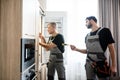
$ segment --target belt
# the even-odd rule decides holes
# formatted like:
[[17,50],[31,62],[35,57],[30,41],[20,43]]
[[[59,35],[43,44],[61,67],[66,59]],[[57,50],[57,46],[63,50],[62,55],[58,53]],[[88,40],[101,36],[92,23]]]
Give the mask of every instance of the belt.
[[[57,59],[55,62],[59,63],[63,62],[63,59],[59,60],[61,59]],[[52,60],[49,60],[49,62],[52,62]]]
[[103,54],[105,53],[99,52],[88,52],[88,54]]
[[61,53],[49,53],[52,55],[63,54]]
[[95,61],[88,58],[87,57],[86,61],[91,63],[92,62],[106,62],[106,60],[103,60]]

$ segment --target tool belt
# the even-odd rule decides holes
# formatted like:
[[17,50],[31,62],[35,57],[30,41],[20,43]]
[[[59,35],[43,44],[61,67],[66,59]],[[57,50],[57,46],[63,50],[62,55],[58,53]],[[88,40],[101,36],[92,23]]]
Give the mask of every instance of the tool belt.
[[102,77],[109,77],[111,73],[110,68],[107,62],[105,61],[100,61],[96,62],[93,62],[92,67],[93,65],[94,70],[97,75],[97,76],[101,78]]
[[109,77],[111,73],[110,67],[107,61],[106,60],[100,61],[93,61],[89,56],[88,58],[90,61],[90,63],[93,68],[95,73],[96,73],[99,78]]

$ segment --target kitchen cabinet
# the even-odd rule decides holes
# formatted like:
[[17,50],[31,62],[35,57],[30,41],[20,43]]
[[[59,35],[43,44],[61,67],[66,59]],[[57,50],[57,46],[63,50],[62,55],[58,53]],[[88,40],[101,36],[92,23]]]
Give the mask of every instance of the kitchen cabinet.
[[23,0],[22,13],[22,37],[26,38],[27,36],[27,38],[30,37],[35,37],[35,29],[36,25],[35,27],[35,20],[36,22],[35,17],[36,11],[35,13],[36,8],[34,7],[36,7],[36,3],[34,2],[37,0]]
[[38,0],[40,4],[40,8],[44,11],[46,10],[46,1],[48,0]]
[[[21,60],[21,38],[30,38],[35,39],[35,57],[36,55],[35,60],[36,58],[35,63],[36,80],[38,79],[37,77],[38,72],[38,68],[41,64],[41,48],[38,44],[39,42],[38,33],[42,31],[41,29],[43,24],[44,12],[46,12],[39,7],[41,6],[38,0],[0,0],[0,55],[1,53],[0,60],[0,80],[21,80],[21,74],[20,70]],[[39,66],[38,64],[39,62]]]
[[38,80],[47,80],[47,74],[46,76],[47,71],[46,64],[43,64],[41,67],[41,68],[38,74]]
[[41,80],[46,80],[47,79],[46,72],[47,74],[46,64],[44,64],[43,66],[42,64],[41,71]]
[[47,0],[23,0],[22,16],[22,37],[26,38],[27,36],[27,38],[30,37],[35,37],[36,33],[36,31],[37,33],[39,29],[37,27],[39,26],[40,28],[39,24],[41,23],[37,22],[40,20],[37,18],[41,18],[39,15],[43,16],[44,14],[44,12],[46,4],[45,5],[46,1]]
[[[41,80],[46,80],[46,71],[44,74],[45,76],[42,76],[43,72],[43,69],[47,68],[46,67],[46,66],[43,65],[42,60],[42,48],[43,47],[39,46],[40,39],[39,38],[39,33],[42,33],[42,28],[44,25],[44,21],[45,13],[44,12],[40,7],[36,6],[36,14],[35,19],[36,17],[35,21],[36,19],[36,26],[35,33],[36,37],[35,35],[36,45],[36,56],[35,54],[36,58],[36,75],[37,75],[36,79]],[[44,68],[42,67],[44,66]],[[43,79],[43,77],[44,77],[44,78]]]
[[42,58],[41,60],[42,56],[41,58],[42,54],[41,56],[42,51],[41,50],[41,46],[39,46],[39,33],[42,33],[43,22],[45,14],[44,12],[46,11],[42,10],[41,6],[38,0],[24,0],[23,3],[23,16],[22,20],[23,18],[22,23],[23,21],[22,26],[23,24],[22,29],[22,38],[31,38],[35,39],[35,69],[36,79],[40,80],[39,79],[38,77],[37,74],[38,76],[40,69],[41,71],[42,65],[42,61],[41,63]]
[[20,39],[22,35],[21,32],[22,34],[22,27],[21,29],[22,23],[22,0],[0,0],[0,15],[1,13],[0,18],[0,80],[20,80],[20,48],[21,50],[20,45]]

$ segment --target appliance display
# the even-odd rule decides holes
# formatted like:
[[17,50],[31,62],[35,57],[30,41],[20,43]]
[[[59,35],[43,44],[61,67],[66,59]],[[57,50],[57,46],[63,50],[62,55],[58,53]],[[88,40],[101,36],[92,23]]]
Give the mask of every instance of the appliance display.
[[35,63],[35,39],[22,38],[21,41],[21,72],[23,72],[28,68]]
[[26,44],[25,44],[24,57],[25,62],[28,61],[34,57],[34,52],[35,48],[34,50],[34,44],[28,44],[30,43]]

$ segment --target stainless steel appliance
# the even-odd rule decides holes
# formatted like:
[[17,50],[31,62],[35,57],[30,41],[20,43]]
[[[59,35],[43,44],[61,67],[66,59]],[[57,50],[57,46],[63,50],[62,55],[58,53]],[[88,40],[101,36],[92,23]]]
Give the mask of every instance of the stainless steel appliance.
[[23,38],[21,40],[21,80],[32,80],[34,78],[35,74],[35,39]]
[[21,80],[35,80],[36,75],[35,72],[35,65],[34,65],[30,67],[23,72],[22,71]]

